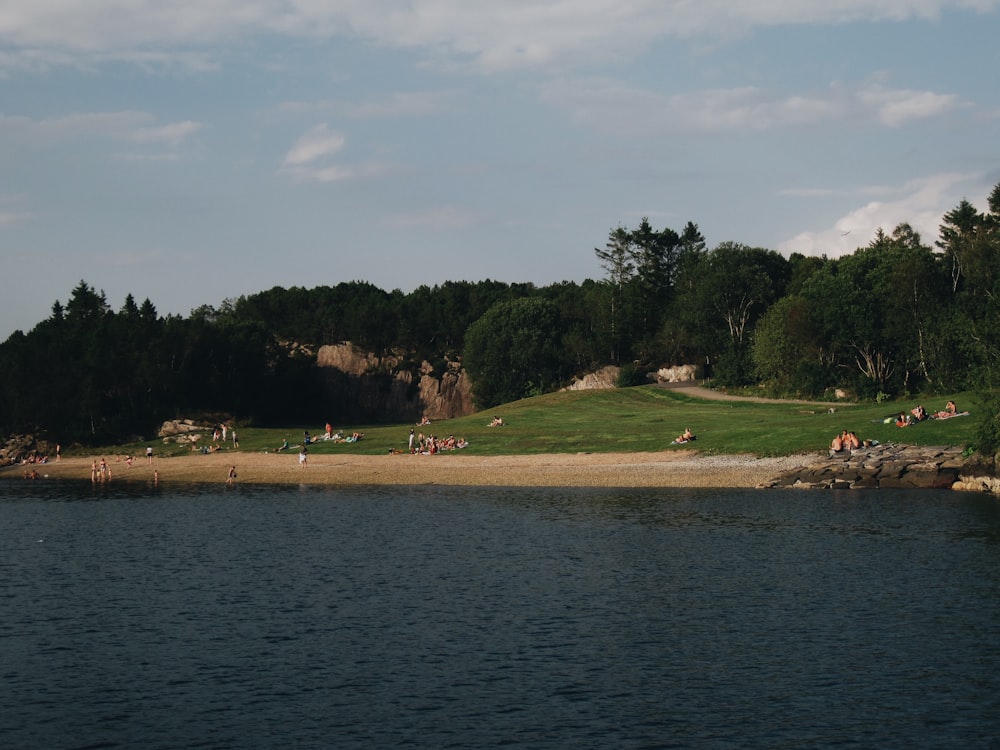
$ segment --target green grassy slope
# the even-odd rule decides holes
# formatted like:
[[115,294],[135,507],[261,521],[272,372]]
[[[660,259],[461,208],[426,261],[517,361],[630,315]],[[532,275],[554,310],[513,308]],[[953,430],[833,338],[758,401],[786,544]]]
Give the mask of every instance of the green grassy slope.
[[[751,453],[763,456],[785,455],[826,449],[835,433],[852,429],[861,439],[929,445],[969,445],[975,429],[975,401],[971,392],[902,402],[860,405],[837,405],[834,414],[825,406],[705,400],[654,386],[642,386],[617,390],[558,392],[520,401],[465,417],[440,421],[415,430],[444,437],[450,434],[467,439],[471,445],[461,453],[468,455],[652,451],[691,448],[711,454]],[[310,452],[319,455],[345,453],[374,455],[405,447],[411,425],[362,425],[334,423],[334,430],[365,432],[365,438],[357,443],[320,442],[310,447]],[[286,437],[292,446],[301,442],[304,428],[314,435],[322,433],[325,418],[321,414],[315,425],[261,429],[249,427],[239,429],[241,451],[274,451]],[[972,417],[928,421],[904,428],[881,422],[886,416],[910,409],[920,401],[930,413],[942,408],[950,397],[963,409],[972,410]],[[188,448],[163,446],[158,440],[111,450],[141,454],[146,444],[154,445],[159,455],[187,452]],[[686,446],[671,446],[671,440],[689,426],[698,439]],[[501,415],[507,426],[496,428],[488,427],[492,415]]]

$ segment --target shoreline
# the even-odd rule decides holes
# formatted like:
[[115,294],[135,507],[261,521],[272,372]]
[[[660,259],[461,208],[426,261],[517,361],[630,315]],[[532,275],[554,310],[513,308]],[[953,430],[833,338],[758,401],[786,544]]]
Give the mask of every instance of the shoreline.
[[[136,457],[130,469],[124,461],[108,459],[113,481],[153,483],[155,470],[160,483],[226,484],[230,466],[236,465],[236,484],[322,484],[336,486],[387,485],[514,486],[553,487],[684,487],[753,488],[766,486],[782,473],[809,465],[818,458],[816,453],[760,458],[750,455],[702,455],[695,451],[666,451],[643,453],[603,453],[476,456],[458,454],[416,455],[409,454],[365,455],[310,455],[307,464],[300,467],[297,454],[253,453],[228,452],[224,454],[156,457],[150,465],[144,456]],[[36,470],[40,481],[52,479],[90,481],[92,463],[102,458],[97,456],[69,456],[46,464],[8,466],[0,470],[0,479],[24,479],[24,470]]]

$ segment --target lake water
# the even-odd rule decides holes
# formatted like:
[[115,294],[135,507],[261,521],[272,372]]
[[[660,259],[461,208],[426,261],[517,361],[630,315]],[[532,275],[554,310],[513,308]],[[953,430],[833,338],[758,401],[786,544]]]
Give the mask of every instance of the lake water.
[[624,490],[452,488],[178,487],[5,481],[0,484],[0,740],[2,748],[698,748],[1000,748],[1000,501],[988,496],[946,492]]

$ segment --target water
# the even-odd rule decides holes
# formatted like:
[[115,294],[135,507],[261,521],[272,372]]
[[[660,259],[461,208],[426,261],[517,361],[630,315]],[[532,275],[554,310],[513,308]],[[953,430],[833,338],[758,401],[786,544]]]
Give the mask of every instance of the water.
[[961,493],[417,488],[330,489],[307,487],[183,488],[0,481],[0,745],[4,748],[444,748],[891,747],[1000,748],[1000,501]]

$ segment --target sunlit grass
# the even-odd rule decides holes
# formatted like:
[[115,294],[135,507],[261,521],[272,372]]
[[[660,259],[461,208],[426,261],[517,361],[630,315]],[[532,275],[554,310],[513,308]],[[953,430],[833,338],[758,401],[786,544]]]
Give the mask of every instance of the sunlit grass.
[[[560,453],[639,452],[693,448],[703,452],[720,454],[751,453],[762,456],[786,455],[826,449],[835,433],[851,429],[863,439],[924,445],[969,445],[975,429],[975,404],[973,394],[963,393],[879,404],[845,405],[813,405],[703,400],[655,386],[599,391],[558,392],[520,401],[461,418],[438,421],[424,428],[409,424],[373,425],[333,423],[335,431],[364,433],[364,439],[356,443],[318,442],[309,446],[311,454],[383,454],[393,449],[405,450],[410,429],[442,437],[463,437],[471,443],[462,455],[494,455]],[[320,435],[327,418],[322,414],[316,424],[281,428],[239,427],[240,451],[274,452],[286,437],[291,447],[301,444],[304,430]],[[929,413],[939,411],[950,397],[974,415],[970,417],[927,421],[904,429],[883,422],[885,417],[923,403]],[[177,455],[190,452],[190,447],[163,444],[158,440],[108,448],[108,452],[143,454],[148,444],[160,455]],[[698,439],[686,446],[671,446],[672,440],[689,426]],[[506,426],[494,428],[487,426],[494,414],[503,418]],[[222,450],[234,450],[230,441]]]

